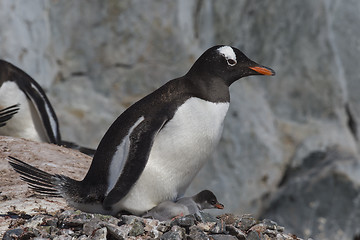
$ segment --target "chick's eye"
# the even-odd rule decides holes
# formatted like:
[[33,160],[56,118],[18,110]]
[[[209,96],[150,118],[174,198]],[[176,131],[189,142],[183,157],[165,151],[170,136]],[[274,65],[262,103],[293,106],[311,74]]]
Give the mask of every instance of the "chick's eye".
[[216,201],[212,200],[211,203],[212,205],[216,204]]
[[227,59],[227,61],[228,65],[232,66],[236,65],[237,61],[233,59]]

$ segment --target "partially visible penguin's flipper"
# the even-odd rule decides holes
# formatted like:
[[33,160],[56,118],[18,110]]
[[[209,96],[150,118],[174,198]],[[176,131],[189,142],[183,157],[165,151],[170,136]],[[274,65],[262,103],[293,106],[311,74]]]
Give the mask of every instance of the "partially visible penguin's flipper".
[[[167,121],[167,119],[157,119],[156,122],[150,122],[143,119],[133,130],[130,134],[129,139],[129,146],[126,147],[131,150],[129,150],[125,158],[125,162],[120,170],[118,176],[112,176],[116,181],[115,185],[111,188],[109,192],[105,197],[103,204],[105,209],[111,208],[111,204],[112,205],[119,201],[128,193],[135,183],[139,178],[143,171],[147,163],[154,140],[159,131],[161,130]],[[114,183],[109,182],[110,188]]]
[[61,139],[57,117],[50,102],[47,97],[44,91],[38,83],[22,70],[14,65],[3,60],[0,60],[0,82],[6,81],[10,81],[15,82],[18,86],[24,93],[29,100],[33,121],[37,131],[38,131],[41,136],[43,141],[52,143],[56,144],[60,144]]
[[61,145],[67,148],[75,149],[83,153],[92,157],[93,157],[96,151],[95,149],[92,149],[80,146],[72,142],[67,141],[63,141],[62,139],[61,144]]
[[17,104],[0,110],[0,127],[5,126],[7,121],[11,119],[17,112],[18,114],[20,104]]

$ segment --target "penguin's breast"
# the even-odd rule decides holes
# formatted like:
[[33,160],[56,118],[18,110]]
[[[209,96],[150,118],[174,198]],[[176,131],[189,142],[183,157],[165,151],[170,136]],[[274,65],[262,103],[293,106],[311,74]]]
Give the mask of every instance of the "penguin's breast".
[[229,107],[229,103],[215,103],[193,97],[184,102],[177,110],[172,118],[158,134],[155,139],[149,158],[147,165],[144,171],[144,177],[149,175],[161,182],[162,185],[170,191],[176,191],[176,194],[182,194],[218,144],[223,130],[223,122]]

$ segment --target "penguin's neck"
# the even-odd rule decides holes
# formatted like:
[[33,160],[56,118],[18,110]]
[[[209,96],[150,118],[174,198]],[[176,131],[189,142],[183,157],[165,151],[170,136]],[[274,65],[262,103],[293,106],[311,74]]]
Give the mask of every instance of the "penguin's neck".
[[192,90],[194,95],[199,98],[210,102],[219,103],[230,103],[230,97],[229,88],[225,81],[217,77],[211,76],[207,74],[198,75],[193,74],[185,76],[189,85]]

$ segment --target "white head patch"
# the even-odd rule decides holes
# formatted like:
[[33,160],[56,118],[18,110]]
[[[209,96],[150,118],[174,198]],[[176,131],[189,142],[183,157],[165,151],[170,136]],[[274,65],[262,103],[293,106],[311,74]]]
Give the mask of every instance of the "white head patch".
[[228,65],[232,66],[236,65],[237,61],[236,59],[236,55],[232,47],[228,46],[223,46],[217,49],[220,54],[224,56],[227,61]]

